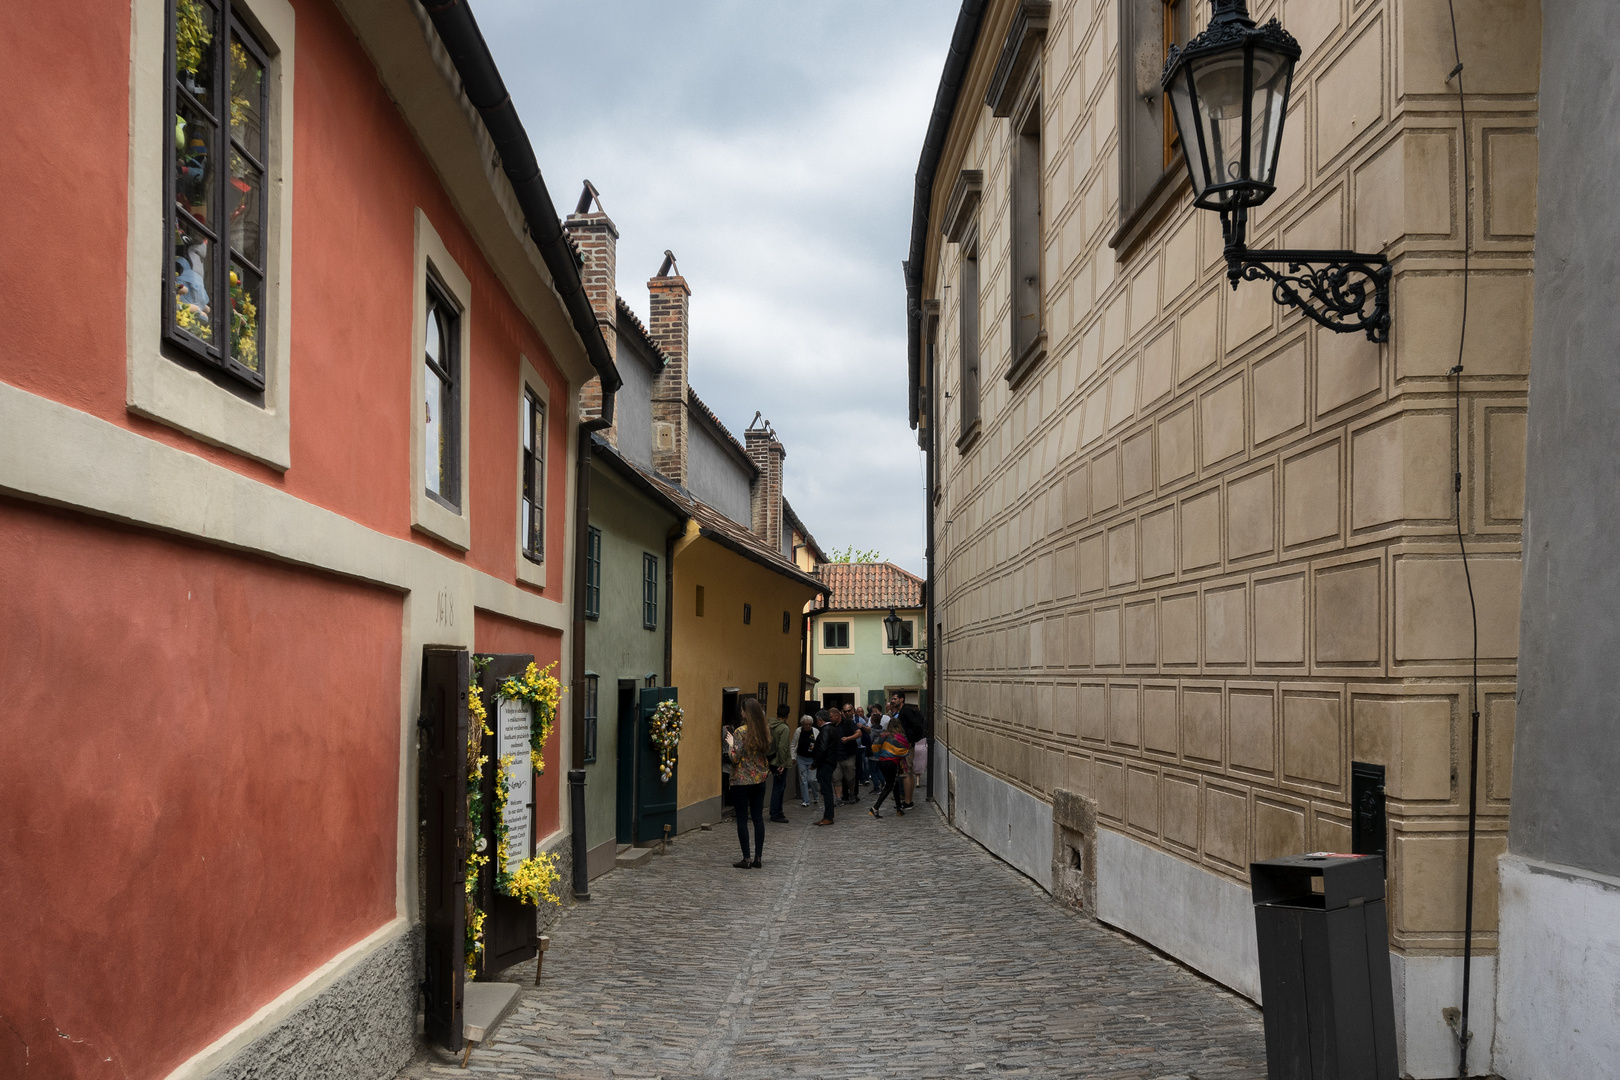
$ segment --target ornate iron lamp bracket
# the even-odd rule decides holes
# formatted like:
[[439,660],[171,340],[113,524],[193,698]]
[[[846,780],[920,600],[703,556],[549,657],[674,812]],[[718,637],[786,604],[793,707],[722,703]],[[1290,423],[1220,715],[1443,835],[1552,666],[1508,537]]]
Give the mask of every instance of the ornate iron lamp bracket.
[[920,665],[926,664],[927,660],[927,649],[893,649],[895,655],[904,657]]
[[[1384,254],[1336,250],[1295,249],[1249,250],[1246,246],[1246,209],[1222,213],[1228,276],[1234,290],[1241,280],[1269,280],[1276,303],[1294,307],[1321,326],[1338,333],[1365,332],[1370,342],[1387,343],[1391,324],[1390,291],[1391,269]],[[1285,266],[1286,270],[1277,269],[1273,264]]]

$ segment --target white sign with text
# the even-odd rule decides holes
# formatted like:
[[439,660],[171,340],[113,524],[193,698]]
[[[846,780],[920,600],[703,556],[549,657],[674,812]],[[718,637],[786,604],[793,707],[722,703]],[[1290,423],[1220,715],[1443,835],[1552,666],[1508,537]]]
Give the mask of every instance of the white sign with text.
[[506,767],[509,794],[504,816],[508,832],[506,872],[514,872],[529,855],[530,843],[531,805],[533,801],[533,774],[530,756],[530,723],[531,705],[525,700],[500,699],[497,720],[498,756],[510,759]]

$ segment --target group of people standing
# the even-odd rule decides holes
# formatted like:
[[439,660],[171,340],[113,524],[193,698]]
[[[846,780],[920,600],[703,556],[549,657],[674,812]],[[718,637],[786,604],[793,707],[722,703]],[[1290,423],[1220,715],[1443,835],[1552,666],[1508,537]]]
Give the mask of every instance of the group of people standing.
[[802,806],[821,805],[822,816],[816,826],[833,825],[835,804],[859,804],[862,784],[868,784],[878,797],[868,813],[880,819],[883,802],[890,801],[897,815],[911,808],[917,779],[927,768],[926,730],[919,710],[897,693],[890,696],[887,711],[877,703],[866,709],[848,704],[801,717],[797,734],[791,734],[787,718],[792,714],[786,703],[778,707],[776,717],[768,722],[760,702],[751,696],[741,703],[742,723],[726,735],[725,752],[730,768],[729,789],[743,858],[732,865],[740,869],[762,867],[765,783],[773,777],[769,820],[779,823],[789,822],[783,811],[790,765],[797,764]]

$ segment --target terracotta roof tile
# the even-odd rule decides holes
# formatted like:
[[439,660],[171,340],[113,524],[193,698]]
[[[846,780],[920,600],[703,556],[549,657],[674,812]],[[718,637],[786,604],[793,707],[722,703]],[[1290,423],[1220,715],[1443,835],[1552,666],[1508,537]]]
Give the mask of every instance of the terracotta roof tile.
[[815,573],[831,590],[831,597],[820,606],[823,611],[853,611],[921,608],[924,604],[924,580],[889,561],[879,563],[827,563],[817,567]]

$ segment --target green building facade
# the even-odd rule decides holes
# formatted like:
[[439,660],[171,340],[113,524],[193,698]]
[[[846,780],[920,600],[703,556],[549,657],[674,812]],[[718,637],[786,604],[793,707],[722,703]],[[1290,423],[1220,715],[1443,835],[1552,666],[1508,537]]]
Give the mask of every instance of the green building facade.
[[901,621],[901,649],[926,649],[927,628],[922,579],[891,563],[825,563],[814,570],[832,592],[823,605],[810,612],[806,672],[814,681],[809,695],[827,706],[850,702],[862,706],[886,700],[890,692],[901,691],[907,700],[926,707],[927,666],[888,648],[885,620],[892,610]]

